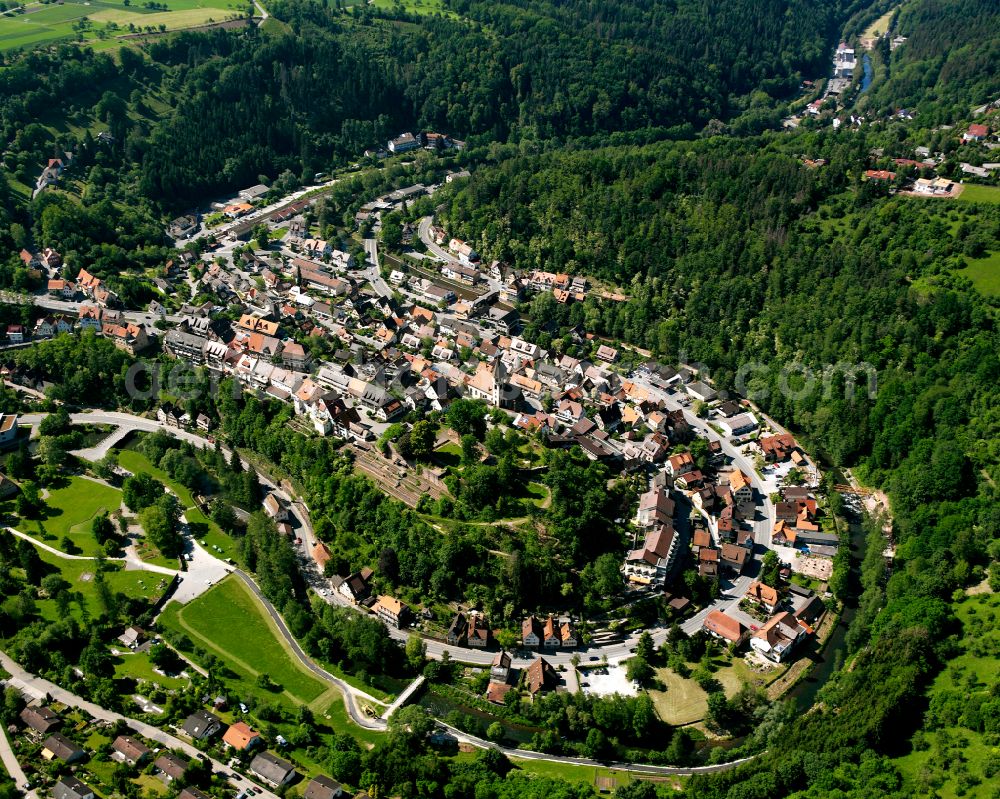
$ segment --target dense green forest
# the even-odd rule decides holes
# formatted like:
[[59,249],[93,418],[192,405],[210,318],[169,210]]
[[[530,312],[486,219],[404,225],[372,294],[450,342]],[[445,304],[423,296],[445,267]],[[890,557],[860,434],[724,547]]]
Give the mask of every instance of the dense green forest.
[[[984,581],[1000,589],[1000,432],[998,299],[977,292],[962,271],[969,260],[1000,252],[1000,205],[904,198],[861,178],[874,157],[912,157],[914,130],[968,119],[969,110],[1000,92],[1000,13],[992,0],[908,0],[895,29],[909,40],[895,51],[876,54],[887,70],[864,102],[881,112],[914,107],[917,121],[861,131],[766,133],[802,77],[823,73],[844,20],[857,26],[888,6],[835,0],[699,0],[445,2],[454,16],[416,17],[403,11],[286,0],[269,7],[277,23],[259,31],[179,33],[113,56],[69,46],[5,56],[0,68],[0,125],[7,178],[0,179],[0,285],[28,284],[15,252],[34,240],[59,247],[75,265],[95,266],[130,305],[148,300],[148,281],[136,275],[166,258],[157,217],[226,190],[285,174],[302,181],[408,128],[443,129],[470,142],[457,162],[476,166],[472,179],[443,190],[444,221],[485,255],[517,266],[585,274],[623,290],[627,300],[559,304],[544,293],[523,307],[527,338],[559,347],[575,328],[648,348],[665,361],[699,362],[721,388],[738,388],[799,435],[809,450],[890,492],[896,559],[887,566],[880,520],[871,519],[845,667],[826,686],[814,711],[798,717],[780,703],[760,717],[746,748],[767,754],[729,773],[695,777],[684,786],[689,799],[934,796],[934,778],[906,778],[896,764],[930,750],[940,760],[956,759],[955,729],[995,746],[996,685],[969,675],[969,659],[996,657],[995,607],[963,600],[966,589]],[[376,563],[380,589],[412,588],[432,599],[473,601],[501,619],[548,604],[569,587],[585,610],[596,610],[617,579],[614,536],[601,537],[628,498],[607,491],[605,471],[555,455],[547,479],[554,498],[544,520],[556,534],[543,543],[465,524],[481,506],[495,507],[504,464],[464,477],[457,508],[423,508],[456,524],[448,537],[353,473],[350,461],[327,439],[305,439],[288,428],[288,408],[224,393],[213,413],[230,443],[271,461],[305,489],[320,537],[332,543],[338,572]],[[369,753],[339,739],[322,757],[370,775],[385,794],[434,797],[589,796],[589,787],[527,778],[493,751],[457,763],[428,749],[418,714],[409,714]],[[23,664],[113,707],[119,701],[92,632],[71,613],[46,621],[32,599],[50,576],[34,548],[3,534],[0,538],[1,632]],[[379,624],[355,624],[344,611],[311,612],[289,543],[256,514],[238,536],[241,556],[311,653],[356,673],[406,675],[413,670]],[[122,402],[126,355],[87,335],[44,343],[10,359],[57,383],[53,398],[111,406]],[[32,186],[41,164],[70,148],[77,154],[69,175],[76,198],[52,192],[30,203],[10,190]],[[554,698],[537,706],[537,722],[578,738],[588,706]],[[102,633],[148,609],[103,589],[93,628]],[[222,456],[165,446],[153,458],[176,479]],[[252,504],[254,481],[240,477],[227,482],[213,517],[232,526],[228,502]],[[628,744],[639,706],[633,702],[598,727]],[[38,479],[59,476],[48,446],[36,463],[17,455]],[[963,764],[966,787],[996,775],[995,765]],[[80,599],[50,579],[50,599],[65,611]],[[619,799],[653,796],[649,785],[618,790]],[[932,142],[948,152],[955,136],[937,130]],[[86,661],[91,676],[81,680],[70,665]],[[717,136],[719,119],[742,138]],[[788,370],[819,377],[811,389]],[[803,166],[803,157],[827,159],[820,169]],[[348,215],[352,198],[342,197],[336,211]],[[26,307],[5,315],[31,322]]]
[[966,116],[970,108],[994,100],[1000,92],[1000,75],[995,67],[1000,59],[1000,6],[992,0],[913,0],[901,5],[894,33],[907,37],[907,42],[890,54],[886,39],[879,56],[889,64],[888,80],[880,85],[866,101],[868,105],[888,114],[901,107],[916,110],[918,123],[924,126],[953,122]]
[[819,69],[838,23],[859,0],[738,0],[709,4],[687,0],[648,0],[642,3],[455,3],[461,18],[431,17],[415,21],[388,11],[355,7],[351,13],[300,0],[284,0],[268,7],[285,24],[263,31],[182,33],[112,57],[69,46],[7,58],[0,71],[0,136],[10,144],[3,162],[22,184],[32,183],[43,160],[70,149],[94,150],[91,134],[70,133],[69,125],[106,127],[115,138],[86,163],[88,183],[103,186],[103,168],[132,170],[130,194],[173,207],[289,170],[304,177],[352,157],[407,128],[442,129],[474,141],[550,141],[578,137],[634,134],[645,138],[689,134],[712,120],[732,118],[750,106],[765,107],[793,91],[802,75]]
[[[447,223],[488,257],[501,257],[520,267],[586,273],[624,286],[628,301],[559,305],[543,294],[524,308],[531,321],[527,335],[555,340],[574,325],[650,348],[663,359],[703,363],[720,387],[736,387],[743,366],[752,365],[743,389],[836,465],[861,464],[860,474],[889,490],[895,515],[897,554],[890,577],[878,555],[865,562],[861,603],[849,643],[856,662],[824,691],[822,709],[800,720],[782,753],[724,777],[693,781],[689,796],[771,797],[811,786],[809,796],[831,796],[830,770],[866,749],[897,754],[920,723],[920,692],[951,650],[952,594],[983,579],[984,570],[999,554],[995,480],[1000,478],[1000,409],[994,388],[1000,373],[996,300],[976,293],[959,272],[968,257],[1000,250],[1000,205],[948,206],[889,196],[857,176],[878,135],[821,133],[754,140],[725,140],[519,157],[479,171],[446,204]],[[842,376],[809,392],[794,380],[781,391],[782,369],[790,365],[822,375],[826,366],[861,363],[878,369],[878,389],[870,396],[863,374],[850,392]],[[830,160],[821,170],[805,168],[797,153]],[[881,552],[881,533],[875,527],[871,549]]]

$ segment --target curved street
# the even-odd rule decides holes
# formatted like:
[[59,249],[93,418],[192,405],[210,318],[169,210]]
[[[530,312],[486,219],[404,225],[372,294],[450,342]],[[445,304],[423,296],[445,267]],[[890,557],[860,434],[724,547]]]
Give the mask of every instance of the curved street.
[[182,751],[190,758],[206,758],[217,773],[228,775],[227,780],[232,787],[240,791],[253,786],[261,799],[280,799],[277,795],[257,782],[241,776],[221,762],[207,756],[188,742],[172,735],[162,729],[106,709],[82,698],[45,679],[26,671],[4,652],[0,650],[0,664],[11,676],[6,682],[26,694],[41,699],[47,695],[53,701],[81,709],[94,718],[111,722],[124,721],[136,732],[171,749]]
[[[359,699],[377,705],[385,704],[333,675],[310,659],[292,635],[280,614],[249,575],[238,569],[226,568],[227,572],[235,572],[265,608],[289,650],[306,669],[343,692],[348,713],[355,723],[367,729],[384,731],[388,725],[384,718],[368,716],[361,710]],[[686,775],[731,769],[751,758],[711,766],[683,768],[629,763],[603,763],[585,758],[555,755],[500,746],[458,730],[438,721],[439,726],[447,729],[458,741],[482,748],[495,748],[509,757],[585,766],[607,766],[650,775]],[[162,430],[200,447],[210,445],[204,437],[155,420],[115,411],[91,410],[70,415],[73,422],[108,425],[118,428],[92,450],[106,453],[110,446],[102,446],[109,440],[116,443],[125,436],[120,430],[152,432]],[[707,423],[684,410],[689,423],[704,431],[710,440],[718,440],[735,465],[751,476],[754,487],[763,499],[765,519],[755,524],[755,540],[760,549],[768,545],[774,509],[756,472],[744,456],[708,427]],[[637,634],[619,643],[568,652],[545,653],[546,659],[556,665],[569,665],[575,655],[585,660],[605,658],[612,663],[628,658],[638,639]],[[447,652],[452,659],[476,665],[490,665],[495,653],[448,645],[436,639],[424,638],[428,657],[439,659]],[[737,580],[732,591],[685,623],[684,629],[699,630],[704,616],[714,608],[723,609],[739,601],[752,578],[746,576]],[[261,474],[260,481],[299,509],[299,517],[308,535],[312,535],[301,501],[288,495],[270,480]],[[70,703],[82,707],[97,716],[89,707],[97,708],[51,684],[46,683],[71,698]],[[657,645],[667,638],[667,628],[660,626],[650,630]],[[389,627],[389,634],[398,642],[405,642],[410,632]],[[535,658],[531,655],[514,657],[514,665],[524,668]],[[25,424],[36,424],[47,414],[28,414],[22,417]],[[325,599],[352,607],[335,592],[326,591]],[[177,741],[156,728],[134,722],[172,740]],[[155,740],[163,740],[137,726],[137,731]],[[0,663],[17,667],[1,652]],[[28,684],[40,681],[28,675]],[[100,708],[107,716],[120,717]],[[230,450],[223,448],[224,455],[230,456]]]

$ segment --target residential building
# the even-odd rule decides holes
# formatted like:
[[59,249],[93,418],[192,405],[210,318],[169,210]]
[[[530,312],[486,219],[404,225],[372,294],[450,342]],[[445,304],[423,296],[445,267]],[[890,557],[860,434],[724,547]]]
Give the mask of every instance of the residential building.
[[789,459],[793,451],[797,451],[798,447],[792,435],[787,433],[777,435],[762,437],[757,441],[763,452],[766,462],[770,463],[781,462]]
[[283,501],[273,493],[269,493],[265,498],[262,504],[267,515],[279,522],[288,521],[289,516],[288,511]]
[[311,780],[307,785],[303,793],[303,799],[342,799],[347,796],[341,784],[331,778],[324,775],[319,775]]
[[131,355],[135,355],[147,349],[150,342],[144,326],[129,321],[126,325],[107,323],[102,325],[102,333],[105,337],[110,338],[115,346]]
[[263,740],[258,732],[255,731],[242,721],[237,721],[228,728],[223,736],[223,741],[225,745],[238,751],[244,751],[262,744]]
[[204,359],[204,350],[206,343],[206,338],[177,329],[173,329],[167,332],[164,338],[164,350],[175,357],[200,365]]
[[145,631],[138,627],[132,624],[116,639],[125,646],[131,649],[135,649],[138,645],[144,641],[146,636]]
[[92,789],[76,777],[67,775],[60,778],[53,787],[52,792],[53,799],[94,799],[95,795]]
[[737,502],[752,502],[753,498],[753,490],[750,479],[740,470],[735,470],[730,474],[729,481],[729,486],[733,499]]
[[542,625],[536,617],[532,616],[527,616],[522,623],[522,643],[525,648],[536,648],[542,645]]
[[544,658],[540,657],[534,660],[525,672],[525,686],[532,698],[542,691],[553,689],[558,683],[559,679],[556,670]]
[[641,527],[646,527],[656,524],[663,524],[670,525],[675,511],[675,504],[667,490],[661,487],[652,489],[641,495],[637,512],[636,523]]
[[353,573],[339,583],[335,585],[335,589],[343,596],[356,604],[361,602],[369,597],[371,592],[370,588],[369,581],[373,573],[371,569],[366,567],[358,572]]
[[56,712],[45,706],[29,706],[24,708],[20,714],[21,721],[28,727],[40,733],[48,733],[53,730],[58,728],[62,723],[62,719]]
[[664,585],[677,554],[677,538],[671,526],[661,525],[660,527],[647,533],[642,546],[630,552],[625,561],[623,568],[626,578],[632,582],[648,585],[660,586]]
[[721,547],[720,556],[720,561],[723,566],[728,568],[737,574],[742,573],[749,558],[749,552],[746,547],[731,543],[723,543]]
[[200,710],[187,717],[181,726],[181,731],[190,738],[197,741],[210,740],[219,734],[222,728],[223,721],[206,710]]
[[409,609],[406,605],[396,598],[386,595],[380,595],[373,609],[376,615],[385,623],[394,627],[399,628],[406,626]]
[[67,763],[72,763],[82,759],[85,755],[84,750],[63,734],[57,732],[48,736],[42,746],[42,758],[50,761],[54,759]]
[[704,629],[712,636],[734,643],[741,642],[745,634],[744,626],[736,619],[719,610],[714,610],[708,614],[703,624]]
[[454,618],[447,633],[446,640],[449,645],[456,646],[462,645],[466,639],[468,631],[468,620],[465,614],[460,612]]
[[276,788],[287,785],[297,776],[293,764],[269,752],[262,752],[254,757],[250,764],[250,770],[263,781],[271,787]]
[[188,760],[177,755],[172,752],[164,752],[157,757],[153,764],[158,771],[162,781],[168,784],[183,777],[187,769],[190,764]]
[[117,737],[112,744],[113,757],[131,765],[135,765],[144,761],[149,757],[151,750],[140,741],[133,737],[123,735]]
[[778,663],[785,661],[798,644],[806,637],[807,633],[793,614],[786,611],[775,615],[759,630],[752,635],[750,642],[751,648],[769,660]]
[[395,138],[388,141],[387,145],[390,153],[397,154],[420,148],[420,143],[419,139],[409,132],[404,132]]
[[543,624],[541,637],[544,648],[559,648],[561,645],[561,637],[558,622],[550,614]]
[[768,614],[773,614],[780,600],[779,595],[777,590],[759,581],[754,581],[750,585],[745,596],[750,600],[758,603],[766,610]]
[[17,414],[0,414],[0,448],[12,445],[17,442],[18,434],[18,418]]
[[989,129],[986,125],[975,123],[970,125],[962,137],[963,141],[968,142],[978,142],[987,138],[989,134]]
[[480,613],[472,613],[469,617],[466,645],[471,648],[486,648],[489,644],[491,640],[491,632],[486,617]]

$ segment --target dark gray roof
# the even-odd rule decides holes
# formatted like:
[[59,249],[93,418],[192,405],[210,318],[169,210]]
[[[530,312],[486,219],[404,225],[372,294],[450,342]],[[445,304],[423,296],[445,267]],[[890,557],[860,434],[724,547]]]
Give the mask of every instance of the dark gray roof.
[[45,740],[43,747],[54,754],[53,755],[62,761],[68,761],[79,757],[83,754],[83,750],[76,744],[65,736],[59,733],[54,733]]
[[40,732],[47,732],[61,723],[61,718],[54,711],[44,706],[27,707],[21,712],[20,717],[23,722],[28,726]]
[[216,735],[220,732],[222,723],[220,719],[214,715],[204,710],[200,710],[186,718],[182,726],[183,731],[193,739],[200,740]]
[[93,790],[84,783],[75,777],[71,776],[63,776],[55,785],[52,791],[53,799],[85,799],[94,795]]
[[342,786],[336,781],[324,775],[319,775],[309,782],[303,794],[303,799],[335,799],[345,795]]
[[280,784],[286,780],[290,772],[294,771],[294,766],[287,761],[269,752],[263,752],[254,757],[250,765],[251,770],[265,780],[275,784]]

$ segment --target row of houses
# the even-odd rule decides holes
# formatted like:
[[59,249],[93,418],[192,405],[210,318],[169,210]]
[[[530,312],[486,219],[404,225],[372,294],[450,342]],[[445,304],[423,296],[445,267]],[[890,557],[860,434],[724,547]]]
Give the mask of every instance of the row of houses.
[[825,611],[824,603],[808,589],[798,589],[801,595],[795,607],[789,610],[780,609],[781,600],[779,593],[773,588],[756,581],[748,588],[747,597],[749,601],[758,605],[770,616],[763,626],[750,628],[732,615],[717,609],[708,614],[702,627],[709,635],[737,646],[749,640],[750,649],[765,659],[774,663],[786,662],[794,652],[815,633],[814,625]]
[[490,669],[490,677],[484,697],[491,703],[503,705],[508,694],[520,684],[532,699],[542,692],[555,689],[560,683],[558,673],[552,665],[542,657],[535,658],[522,674],[520,670],[513,668],[511,655],[502,649],[493,659]]

